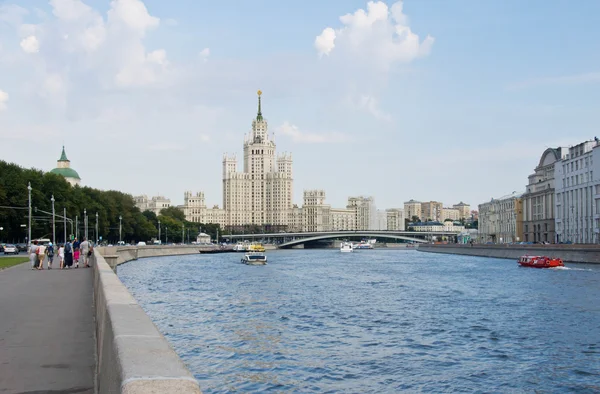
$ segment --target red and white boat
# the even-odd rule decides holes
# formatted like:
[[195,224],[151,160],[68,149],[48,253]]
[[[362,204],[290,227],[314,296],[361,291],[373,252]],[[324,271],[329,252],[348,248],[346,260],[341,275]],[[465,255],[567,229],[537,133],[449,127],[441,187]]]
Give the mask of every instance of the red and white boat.
[[563,261],[558,258],[552,258],[545,256],[529,256],[525,255],[520,257],[518,261],[519,265],[524,267],[541,268],[549,268],[564,267]]

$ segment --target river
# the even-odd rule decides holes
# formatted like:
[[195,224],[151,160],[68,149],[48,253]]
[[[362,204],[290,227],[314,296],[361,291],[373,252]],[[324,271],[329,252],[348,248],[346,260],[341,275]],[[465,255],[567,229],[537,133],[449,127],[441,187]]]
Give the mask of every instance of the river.
[[241,254],[198,255],[141,259],[118,267],[118,275],[197,378],[204,393],[245,392],[345,392],[349,393],[418,391],[441,392],[600,392],[600,266],[567,264],[565,269],[545,270],[519,267],[511,260],[425,253],[407,250],[362,250],[355,253],[341,253],[333,249],[315,250],[285,250],[268,252],[269,264],[265,266],[247,266],[240,263]]

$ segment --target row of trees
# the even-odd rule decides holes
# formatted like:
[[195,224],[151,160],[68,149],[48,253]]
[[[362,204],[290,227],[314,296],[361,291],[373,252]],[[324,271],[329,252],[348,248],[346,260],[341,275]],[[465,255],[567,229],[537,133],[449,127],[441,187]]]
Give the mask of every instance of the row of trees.
[[[161,237],[163,242],[168,238],[168,242],[181,242],[188,239],[195,240],[200,228],[214,239],[220,228],[215,224],[205,225],[186,221],[183,212],[175,207],[163,210],[158,217],[151,211],[142,212],[136,207],[132,196],[118,191],[103,191],[87,187],[71,186],[62,176],[33,169],[26,169],[14,164],[0,161],[0,236],[0,240],[16,243],[25,242],[28,232],[28,183],[32,186],[31,197],[33,210],[31,231],[32,239],[43,238],[52,238],[52,216],[41,211],[52,212],[52,195],[55,200],[54,204],[56,215],[62,215],[65,208],[67,217],[73,221],[67,223],[67,234],[79,233],[80,237],[84,235],[83,215],[86,209],[88,218],[88,236],[93,240],[100,236],[108,242],[115,243],[119,240],[119,224],[121,223],[121,240],[132,242],[152,240],[158,238],[158,219],[161,223]],[[63,219],[56,217],[56,240],[60,242],[64,241],[64,232]],[[96,220],[96,213],[98,213],[98,235],[95,234]],[[76,216],[78,225],[78,232],[75,226]],[[185,233],[182,238],[182,227]]]

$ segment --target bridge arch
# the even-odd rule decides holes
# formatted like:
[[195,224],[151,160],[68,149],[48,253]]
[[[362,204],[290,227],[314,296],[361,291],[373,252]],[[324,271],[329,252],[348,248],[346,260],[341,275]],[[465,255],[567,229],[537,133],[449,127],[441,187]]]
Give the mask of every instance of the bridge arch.
[[398,235],[382,233],[375,233],[371,231],[365,233],[355,232],[350,233],[346,232],[330,233],[314,236],[292,240],[278,245],[278,248],[283,249],[289,248],[309,242],[322,240],[355,237],[369,237],[388,238],[407,241],[419,243],[427,243],[428,241],[421,239]]

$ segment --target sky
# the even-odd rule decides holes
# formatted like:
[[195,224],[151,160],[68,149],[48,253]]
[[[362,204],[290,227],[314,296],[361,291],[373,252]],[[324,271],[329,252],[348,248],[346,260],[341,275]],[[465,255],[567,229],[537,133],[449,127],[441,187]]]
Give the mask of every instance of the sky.
[[409,0],[394,2],[346,0],[257,0],[253,1],[155,0],[0,0],[0,159],[48,171],[55,167],[64,143],[71,164],[87,186],[133,194],[164,195],[181,205],[185,190],[205,192],[207,205],[222,204],[222,158],[224,153],[242,155],[244,133],[249,132],[257,109],[257,90],[262,90],[263,114],[274,134],[278,153],[291,152],[294,160],[294,202],[300,205],[304,189],[325,189],[329,205],[343,208],[349,196],[373,196],[378,209],[401,207],[407,199],[442,201],[446,207],[463,200],[474,207],[492,198],[523,190],[546,147],[571,146],[600,134],[600,33],[598,1],[534,0]]

